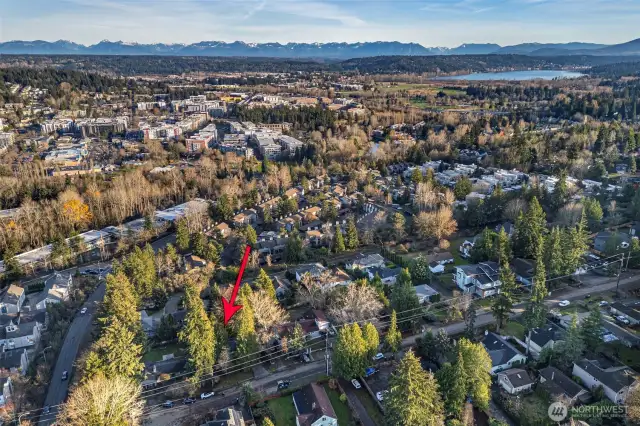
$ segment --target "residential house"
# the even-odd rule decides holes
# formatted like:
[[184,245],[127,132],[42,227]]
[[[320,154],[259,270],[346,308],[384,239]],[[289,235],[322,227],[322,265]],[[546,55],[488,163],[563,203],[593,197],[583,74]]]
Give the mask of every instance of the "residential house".
[[482,235],[483,234],[479,234],[474,237],[470,239],[466,239],[459,247],[459,251],[461,255],[461,257],[465,258],[469,258],[471,255],[471,251],[476,243],[477,242],[481,239]]
[[303,276],[307,274],[314,278],[320,277],[322,273],[326,271],[326,267],[319,263],[313,263],[315,264],[300,265],[295,271],[296,281],[300,282]]
[[18,374],[25,375],[27,370],[29,361],[27,351],[24,347],[19,349],[9,350],[0,352],[0,377],[12,374]]
[[531,391],[533,386],[534,382],[526,371],[522,369],[515,368],[504,371],[502,371],[497,374],[498,380],[498,384],[508,393],[513,395]]
[[185,256],[185,268],[188,270],[199,269],[203,268],[207,266],[207,261],[204,259],[200,257],[193,254],[189,254]]
[[327,242],[324,235],[321,231],[317,230],[307,230],[305,233],[305,241],[312,247],[316,248],[324,246]]
[[556,344],[562,340],[564,334],[560,328],[552,324],[548,324],[542,327],[532,329],[530,334],[526,336],[525,340],[530,350],[534,356],[538,355],[546,348],[552,349]]
[[519,282],[525,286],[531,286],[534,274],[534,266],[532,262],[526,259],[516,258],[511,262],[511,268],[514,273],[517,282]]
[[260,264],[266,263],[266,256],[270,256],[272,262],[278,262],[282,260],[286,248],[286,244],[288,240],[288,237],[270,237],[269,239],[259,240],[257,247],[260,257]]
[[327,319],[325,314],[323,310],[313,310],[314,320],[317,326],[320,331],[328,331],[330,324],[330,323]]
[[293,400],[297,415],[296,420],[296,426],[338,426],[337,417],[325,390],[320,384],[312,383],[293,393]]
[[624,317],[629,320],[630,324],[634,326],[640,324],[640,310],[638,309],[640,305],[626,305],[620,302],[614,302],[610,307],[610,312],[615,315]]
[[252,209],[248,209],[238,214],[233,217],[232,222],[234,226],[239,227],[249,225],[254,226],[257,222],[257,214],[256,210]]
[[589,392],[555,367],[549,366],[539,370],[540,378],[539,376],[540,386],[547,391],[552,398],[560,398],[571,406],[572,406],[577,402],[587,402],[590,398]]
[[232,407],[229,407],[222,410],[217,411],[214,419],[202,424],[201,426],[245,426],[245,423],[242,412],[237,410]]
[[633,222],[632,226],[629,232],[629,235],[633,237],[637,237],[640,238],[640,222],[636,221],[637,222]]
[[43,325],[37,321],[25,322],[18,321],[12,321],[8,324],[0,328],[0,345],[6,350],[18,349],[36,345],[40,340]]
[[424,284],[423,285],[413,286],[414,290],[417,296],[420,303],[429,302],[440,293],[428,285]]
[[305,335],[309,339],[315,339],[321,337],[320,330],[314,319],[299,319],[298,322],[303,330]]
[[283,299],[287,294],[290,290],[290,281],[285,278],[276,275],[272,277],[272,281],[275,289],[276,299]]
[[303,195],[304,195],[304,189],[294,188],[288,189],[290,190],[285,191],[284,195],[289,198],[298,199]]
[[11,376],[0,378],[0,386],[2,390],[0,397],[0,407],[4,407],[9,400],[11,396],[12,392],[12,385]]
[[583,359],[574,363],[572,374],[580,379],[587,388],[592,390],[602,385],[605,394],[608,399],[616,404],[623,404],[627,397],[630,388],[637,384],[636,373],[628,367],[623,365],[613,365],[603,360],[593,360]]
[[367,268],[366,270],[368,277],[372,280],[377,274],[380,278],[383,284],[391,285],[396,283],[397,278],[402,271],[401,267],[392,268],[388,268],[385,266],[379,267],[375,267]]
[[497,294],[501,285],[499,278],[499,265],[495,262],[490,261],[484,263],[456,266],[455,271],[454,280],[457,286],[465,293],[471,293],[483,298]]
[[11,284],[5,294],[0,301],[0,313],[4,314],[15,313],[19,312],[24,302],[25,298],[25,292],[24,288]]
[[515,231],[515,225],[510,222],[506,222],[499,225],[498,225],[494,228],[495,232],[499,233],[503,228],[505,232],[510,238],[514,233]]
[[435,262],[430,262],[428,265],[429,269],[432,274],[440,274],[444,273],[445,269],[445,268],[444,264],[442,264]]
[[501,371],[507,370],[513,367],[526,363],[526,357],[522,354],[512,345],[501,336],[492,332],[488,332],[482,343],[486,349],[492,361],[491,375]]
[[438,264],[444,265],[452,263],[455,261],[454,257],[450,252],[446,251],[445,252],[441,252],[435,253],[432,254],[427,256],[427,260],[429,264],[430,263],[434,262]]
[[[607,252],[608,245],[615,244],[617,249],[624,249],[629,248],[630,244],[630,238],[628,234],[621,233],[615,232],[603,231],[598,233],[595,237],[594,242],[594,246],[595,250],[603,253]],[[615,242],[609,242],[613,238]]]
[[332,190],[332,193],[338,197],[342,197],[346,195],[346,188],[339,184],[336,184]]
[[352,283],[352,277],[339,268],[335,267],[337,268],[332,269],[330,274],[327,278],[325,285],[331,287],[340,286],[346,286]]
[[66,274],[55,273],[52,277],[45,281],[45,288],[40,297],[36,302],[35,307],[39,310],[44,310],[48,304],[56,303],[60,303],[69,299],[69,295],[72,284],[72,275]]
[[231,228],[230,227],[227,223],[223,222],[214,227],[215,232],[217,232],[224,238],[225,238],[229,236],[231,232]]
[[379,254],[375,253],[366,255],[364,254],[360,254],[354,259],[349,263],[346,264],[346,268],[353,270],[358,269],[365,270],[369,268],[376,267],[381,267],[385,265],[385,261],[384,257]]

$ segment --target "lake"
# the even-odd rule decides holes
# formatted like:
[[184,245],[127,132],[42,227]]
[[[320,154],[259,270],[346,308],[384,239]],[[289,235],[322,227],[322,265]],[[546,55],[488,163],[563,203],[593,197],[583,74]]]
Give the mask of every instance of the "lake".
[[529,71],[512,71],[508,72],[480,73],[442,77],[436,77],[435,80],[459,80],[476,81],[499,80],[505,80],[518,81],[542,79],[543,80],[550,80],[558,78],[577,78],[583,76],[584,74],[577,72],[558,70],[531,70]]

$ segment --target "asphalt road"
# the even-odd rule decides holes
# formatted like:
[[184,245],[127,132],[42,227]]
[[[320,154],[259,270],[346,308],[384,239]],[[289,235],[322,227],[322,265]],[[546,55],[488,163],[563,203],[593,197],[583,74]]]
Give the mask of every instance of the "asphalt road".
[[[66,398],[70,381],[73,374],[73,369],[80,345],[85,338],[91,331],[92,320],[98,307],[99,303],[104,297],[106,286],[103,280],[94,292],[90,296],[83,306],[87,308],[87,312],[84,314],[77,313],[68,330],[56,363],[45,401],[45,406],[51,406],[51,415],[43,415],[40,420],[39,425],[53,424],[56,405],[63,403]],[[68,371],[69,379],[63,381],[61,378],[64,371]]]

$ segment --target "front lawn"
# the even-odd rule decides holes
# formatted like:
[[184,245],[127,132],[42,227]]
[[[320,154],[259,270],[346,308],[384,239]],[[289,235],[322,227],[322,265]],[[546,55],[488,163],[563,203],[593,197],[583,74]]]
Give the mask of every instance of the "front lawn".
[[293,399],[291,395],[286,396],[274,399],[268,401],[267,404],[274,416],[273,421],[276,426],[292,426],[296,424],[296,414],[295,407],[293,403]]
[[375,423],[379,426],[385,425],[385,423],[383,415],[378,406],[369,393],[365,389],[361,389],[356,391],[356,395],[359,400],[364,407],[368,414]]
[[521,340],[524,340],[524,336],[525,330],[523,325],[515,321],[509,321],[501,334],[506,335],[513,336]]
[[332,389],[327,385],[325,383],[324,387],[330,400],[332,406],[336,414],[339,425],[348,425],[352,423],[352,418],[350,410],[347,404],[340,400],[340,393],[336,390]]
[[182,356],[185,350],[184,344],[176,343],[173,343],[165,345],[151,348],[148,352],[143,355],[143,362],[157,362],[161,361],[164,355],[172,354],[176,357]]

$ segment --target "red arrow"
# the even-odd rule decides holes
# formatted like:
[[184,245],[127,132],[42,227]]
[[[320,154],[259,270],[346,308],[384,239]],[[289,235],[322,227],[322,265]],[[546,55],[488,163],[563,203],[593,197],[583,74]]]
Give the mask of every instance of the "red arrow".
[[245,249],[245,250],[236,281],[231,295],[230,300],[228,300],[222,296],[222,301],[224,313],[224,325],[226,326],[230,320],[243,306],[235,304],[236,299],[240,286],[242,278],[248,259],[251,248],[248,244]]

